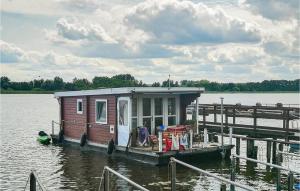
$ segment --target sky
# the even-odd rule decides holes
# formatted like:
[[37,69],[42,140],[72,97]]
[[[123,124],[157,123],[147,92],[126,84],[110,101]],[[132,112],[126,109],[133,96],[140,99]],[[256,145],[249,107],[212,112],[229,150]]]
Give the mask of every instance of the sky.
[[201,0],[182,1],[178,0],[151,0],[147,1],[131,0],[23,0],[1,0],[1,19],[0,62],[1,76],[7,76],[14,81],[27,81],[40,78],[52,78],[59,75],[66,81],[71,81],[74,77],[91,79],[95,76],[110,76],[127,73],[146,83],[159,82],[167,79],[170,73],[172,80],[197,80],[206,79],[210,81],[225,82],[244,82],[281,79],[292,80],[300,78],[300,49],[299,14],[300,6],[298,0],[279,1],[271,0]]

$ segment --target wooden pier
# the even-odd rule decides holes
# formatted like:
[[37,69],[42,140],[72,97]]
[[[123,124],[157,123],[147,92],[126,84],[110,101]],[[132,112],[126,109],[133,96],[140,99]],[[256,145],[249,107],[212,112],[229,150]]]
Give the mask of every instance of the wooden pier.
[[[260,103],[253,106],[237,104],[226,104],[222,105],[218,104],[200,104],[198,112],[200,120],[198,122],[199,124],[198,129],[203,132],[205,138],[207,135],[211,141],[213,136],[217,134],[222,135],[222,137],[227,136],[232,138],[236,138],[236,153],[240,154],[240,140],[247,140],[247,157],[257,158],[257,146],[255,146],[255,140],[266,141],[267,153],[267,160],[269,163],[272,154],[272,162],[275,163],[277,149],[282,152],[283,148],[283,144],[289,145],[290,144],[300,144],[300,127],[291,127],[290,122],[294,120],[299,120],[300,116],[299,112],[300,108],[289,105],[288,107],[282,105],[279,103],[274,105],[262,106]],[[282,125],[281,127],[272,126],[258,125],[258,119],[263,119],[280,120]],[[245,118],[252,119],[253,123],[251,124],[245,124],[237,123],[237,118]],[[222,115],[223,113],[224,121],[218,121],[218,115]],[[210,121],[206,120],[210,117]]]
[[[259,104],[253,106],[237,104],[223,104],[223,112],[225,117],[224,126],[224,132],[228,133],[231,126],[233,129],[233,134],[246,135],[251,137],[264,138],[273,138],[275,139],[279,138],[287,140],[299,140],[299,135],[296,133],[300,133],[300,129],[290,128],[290,121],[297,119],[300,119],[299,115],[300,109],[299,107],[285,107],[281,104],[277,104],[273,106],[263,106]],[[204,130],[206,127],[209,132],[221,132],[221,122],[218,122],[217,115],[221,114],[221,104],[199,104],[199,115],[201,116],[202,120],[199,121],[199,126],[200,130]],[[266,126],[258,125],[257,119],[265,119],[282,120],[282,127]],[[236,118],[246,118],[253,119],[253,125],[246,124],[242,124],[236,123]],[[213,121],[207,121],[207,117],[210,115],[213,115]],[[229,123],[229,118],[232,118],[232,123]]]

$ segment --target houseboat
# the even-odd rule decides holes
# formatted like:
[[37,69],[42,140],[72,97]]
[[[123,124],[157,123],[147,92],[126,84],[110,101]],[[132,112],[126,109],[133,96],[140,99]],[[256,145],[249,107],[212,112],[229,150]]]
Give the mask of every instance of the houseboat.
[[139,161],[160,165],[168,163],[170,157],[175,157],[183,160],[195,157],[206,158],[209,156],[216,158],[222,157],[220,153],[226,151],[226,156],[230,156],[230,150],[233,145],[220,145],[215,143],[201,142],[201,138],[197,139],[199,132],[198,125],[196,120],[195,125],[186,119],[187,113],[186,107],[196,100],[196,106],[198,106],[198,99],[204,91],[204,88],[196,88],[174,87],[170,88],[158,87],[126,87],[124,88],[111,88],[79,91],[57,92],[54,95],[59,102],[60,112],[60,128],[59,136],[52,133],[53,139],[58,139],[66,143],[76,143],[84,148],[92,148],[97,150],[101,150],[113,155],[121,155]]

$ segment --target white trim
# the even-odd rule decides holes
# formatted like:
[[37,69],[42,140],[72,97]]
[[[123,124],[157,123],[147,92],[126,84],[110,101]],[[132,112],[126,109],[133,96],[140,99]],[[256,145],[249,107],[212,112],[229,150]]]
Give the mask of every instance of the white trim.
[[202,93],[206,90],[204,88],[188,87],[171,87],[170,89],[167,87],[126,87],[124,88],[113,88],[99,89],[91,90],[75,91],[59,92],[55,92],[54,95],[56,98],[59,97],[83,96],[92,95],[102,95],[121,94],[142,93],[149,94],[189,94],[198,93]]
[[[96,99],[95,102],[95,123],[100,124],[107,124],[108,120],[107,121],[108,117],[108,108],[107,99]],[[105,102],[106,104],[106,118],[105,122],[103,122],[97,121],[97,102]]]
[[[82,99],[77,99],[77,105],[76,106],[77,114],[83,114],[83,101]],[[79,107],[79,102],[81,102],[81,108],[82,110],[81,111],[77,110],[79,109],[78,105]]]
[[93,146],[104,148],[107,148],[109,146],[107,145],[98,143],[90,141],[87,140],[87,144]]
[[[92,142],[88,140],[87,139],[87,144],[93,146],[95,146],[103,148],[107,148],[109,146],[107,145],[98,143]],[[64,140],[71,142],[78,143],[78,144],[81,142],[79,141],[81,140],[72,138],[65,136],[64,135]]]
[[80,143],[80,140],[71,138],[66,136],[64,136],[64,140],[71,142]]

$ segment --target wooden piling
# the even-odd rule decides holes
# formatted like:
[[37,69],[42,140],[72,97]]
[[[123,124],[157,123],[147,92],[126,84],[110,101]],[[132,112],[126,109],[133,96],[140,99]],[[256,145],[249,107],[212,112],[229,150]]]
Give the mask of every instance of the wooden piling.
[[175,161],[171,161],[170,163],[171,167],[171,191],[176,191],[176,163]]
[[218,137],[219,136],[215,135],[213,137],[213,142],[218,143]]
[[109,185],[110,187],[109,183],[110,185],[109,175],[109,171],[105,169],[103,170],[105,170],[104,175],[104,191],[109,191],[110,190]]
[[226,184],[222,183],[221,182],[220,191],[226,191]]
[[292,172],[289,172],[288,177],[288,191],[293,191],[294,183],[294,176]]
[[271,141],[267,141],[267,154],[266,152],[267,157],[267,161],[269,164],[271,157]]
[[208,135],[208,140],[209,142],[213,142],[213,138],[214,134],[210,133]]
[[[277,184],[276,189],[277,191],[281,191],[281,175],[280,170],[281,169],[277,168],[277,175],[276,182],[277,182],[276,186]],[[281,165],[280,159],[280,155],[278,153],[276,156],[276,163],[277,165]]]
[[272,163],[275,164],[276,164],[276,154],[277,153],[276,149],[277,151],[276,142],[273,142],[272,155]]
[[236,154],[239,155],[240,155],[240,138],[236,138]]
[[[230,176],[231,181],[235,181],[235,169],[236,163],[235,162],[236,158],[234,157],[232,157],[231,160],[231,178]],[[235,186],[231,184],[230,187],[230,191],[235,191]]]
[[214,106],[214,122],[217,123],[217,106]]
[[36,191],[36,178],[33,172],[30,174],[30,191]]
[[247,157],[249,158],[253,158],[254,156],[254,140],[249,140],[248,138],[247,143]]
[[[278,147],[279,151],[281,151],[282,153],[283,149],[283,144],[281,143],[280,142]],[[283,161],[283,157],[282,154],[279,154],[279,161],[282,162]]]
[[[259,146],[255,146],[253,147],[252,158],[257,159],[258,147]],[[253,144],[254,144],[254,143],[253,142]]]
[[257,111],[256,107],[253,111],[253,120],[254,132],[254,136],[256,134],[257,124]]

